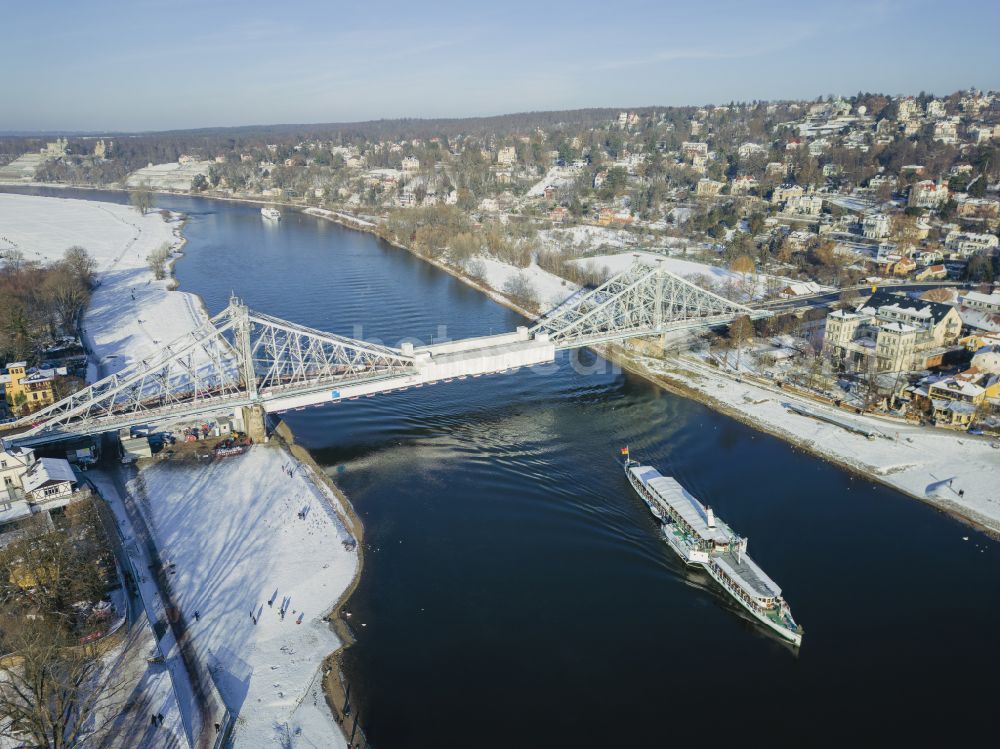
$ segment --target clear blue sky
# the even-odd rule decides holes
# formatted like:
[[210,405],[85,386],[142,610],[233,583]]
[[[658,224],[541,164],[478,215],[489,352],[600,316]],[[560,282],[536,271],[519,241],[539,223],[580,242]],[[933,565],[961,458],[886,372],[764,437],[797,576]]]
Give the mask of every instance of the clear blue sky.
[[350,121],[376,118],[462,116],[599,106],[682,105],[757,99],[802,98],[867,91],[949,93],[962,87],[1000,88],[1000,3],[995,0],[885,0],[690,2],[608,2],[547,0],[490,2],[343,0],[172,0],[15,0],[4,4],[0,65],[0,130],[142,130],[271,123]]

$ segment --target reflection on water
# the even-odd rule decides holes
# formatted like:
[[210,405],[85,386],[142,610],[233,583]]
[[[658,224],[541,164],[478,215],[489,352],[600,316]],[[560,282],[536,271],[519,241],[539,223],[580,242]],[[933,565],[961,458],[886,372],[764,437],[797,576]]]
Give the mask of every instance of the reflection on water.
[[[925,744],[946,735],[949,745],[996,736],[994,677],[1000,661],[1000,547],[930,508],[843,472],[738,423],[607,367],[583,375],[563,356],[552,374],[529,372],[466,380],[287,414],[296,435],[346,490],[366,523],[366,570],[349,605],[359,642],[345,656],[352,692],[375,747],[646,746],[702,741],[776,745]],[[221,310],[233,289],[255,309],[321,329],[395,343],[407,335],[430,341],[443,324],[452,338],[511,330],[523,320],[437,270],[370,237],[291,212],[265,231],[257,207],[169,197],[159,202],[189,213],[187,257],[176,267],[183,288],[203,294],[210,312]],[[631,491],[617,462],[619,446],[628,443],[634,455],[676,478],[750,541],[750,553],[781,586],[807,634],[798,656],[752,623],[701,574],[684,569],[668,550],[645,506]]]

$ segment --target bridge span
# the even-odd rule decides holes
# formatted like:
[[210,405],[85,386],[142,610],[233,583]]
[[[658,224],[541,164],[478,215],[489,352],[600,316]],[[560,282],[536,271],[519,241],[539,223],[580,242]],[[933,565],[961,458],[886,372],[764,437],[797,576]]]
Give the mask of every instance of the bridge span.
[[234,297],[227,308],[194,330],[151,355],[11,425],[15,432],[4,439],[21,444],[39,444],[74,436],[98,434],[127,427],[243,410],[244,419],[262,432],[264,414],[472,376],[492,374],[554,361],[557,351],[641,337],[658,336],[679,330],[716,327],[744,315],[756,320],[772,313],[740,305],[699,287],[663,269],[637,263],[592,291],[575,295],[540,319],[532,328],[520,327],[514,332],[422,346],[405,343],[395,348],[335,335],[255,312]]

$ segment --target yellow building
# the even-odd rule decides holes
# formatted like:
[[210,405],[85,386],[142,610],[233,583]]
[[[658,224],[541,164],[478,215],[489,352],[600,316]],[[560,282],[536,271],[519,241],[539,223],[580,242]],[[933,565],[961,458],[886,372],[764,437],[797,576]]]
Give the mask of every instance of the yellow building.
[[26,368],[26,362],[7,363],[6,399],[8,404],[17,410],[32,412],[51,404],[55,401],[53,377],[36,371],[29,373]]

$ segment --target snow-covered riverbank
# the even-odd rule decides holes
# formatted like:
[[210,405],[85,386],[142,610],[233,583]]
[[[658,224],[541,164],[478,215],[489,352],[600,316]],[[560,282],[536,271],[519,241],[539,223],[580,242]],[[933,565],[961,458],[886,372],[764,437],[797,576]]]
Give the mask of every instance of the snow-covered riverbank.
[[[324,619],[354,579],[359,565],[358,552],[341,544],[349,535],[340,519],[349,512],[340,498],[285,450],[276,444],[256,447],[247,454],[215,464],[159,462],[142,470],[132,484],[163,559],[178,565],[170,587],[188,625],[193,646],[214,677],[236,719],[235,746],[282,746],[293,733],[321,747],[347,745],[322,698],[312,699],[322,660],[341,643]],[[85,337],[103,376],[145,356],[206,321],[207,315],[198,296],[170,289],[171,279],[156,281],[146,257],[165,243],[178,250],[183,243],[178,217],[165,221],[156,211],[141,216],[128,206],[92,201],[0,193],[0,249],[19,249],[28,261],[57,261],[69,246],[82,245],[97,260],[99,283],[83,321]],[[277,612],[284,597],[291,601],[283,622]],[[249,611],[262,609],[255,627]],[[278,597],[269,608],[266,603],[277,589]]]
[[[998,534],[1000,529],[1000,449],[992,448],[990,440],[942,430],[848,414],[787,392],[745,380],[741,382],[693,357],[663,360],[629,355],[626,360],[641,373],[648,373],[654,380],[673,384],[686,394],[759,429],[768,432],[820,457],[837,463]],[[872,440],[838,426],[790,411],[785,404],[805,405],[814,413],[828,413],[842,421],[881,435]]]
[[0,193],[0,250],[19,250],[28,261],[47,263],[60,259],[67,248],[76,245],[83,246],[96,261],[99,285],[94,291],[83,321],[84,338],[104,376],[151,353],[200,324],[207,317],[199,299],[191,294],[170,291],[171,279],[156,280],[148,267],[148,256],[165,244],[177,251],[183,243],[180,220],[174,215],[167,222],[157,211],[141,216],[129,206],[92,201]]

